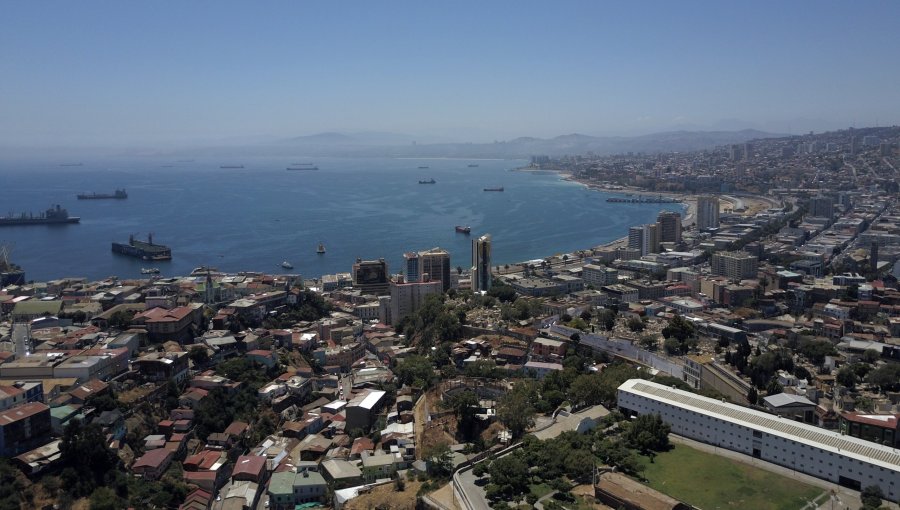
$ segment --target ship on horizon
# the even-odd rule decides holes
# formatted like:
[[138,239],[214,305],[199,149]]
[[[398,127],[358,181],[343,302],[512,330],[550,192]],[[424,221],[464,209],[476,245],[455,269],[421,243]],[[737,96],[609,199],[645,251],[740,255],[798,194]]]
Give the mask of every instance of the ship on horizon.
[[242,165],[222,165],[221,164],[220,169],[242,169],[245,167]]
[[89,194],[85,193],[77,195],[77,199],[81,200],[92,199],[127,199],[128,197],[127,193],[125,189],[116,189],[114,193],[110,194],[106,194],[98,193],[94,192]]
[[504,190],[505,189],[501,186],[502,187],[487,188],[483,188],[483,191],[488,192],[503,192]]
[[58,204],[37,215],[30,213],[22,213],[17,216],[11,215],[0,218],[0,226],[15,226],[38,225],[69,224],[80,223],[80,217],[69,216],[68,211]]
[[419,180],[418,183],[421,184],[436,184],[436,180],[433,178],[431,178],[427,180]]
[[291,171],[315,171],[320,169],[312,163],[295,163],[291,166],[286,168],[286,170]]

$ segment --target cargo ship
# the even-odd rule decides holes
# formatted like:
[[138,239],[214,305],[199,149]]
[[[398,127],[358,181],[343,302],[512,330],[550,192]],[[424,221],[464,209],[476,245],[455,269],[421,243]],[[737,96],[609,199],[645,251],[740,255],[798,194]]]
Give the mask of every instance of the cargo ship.
[[79,200],[94,199],[127,199],[128,197],[127,193],[125,189],[116,189],[114,193],[110,194],[90,193],[78,194],[77,197]]
[[505,188],[501,187],[497,187],[495,188],[484,188],[483,191],[488,192],[503,192]]
[[222,165],[221,164],[220,169],[242,169],[245,167],[242,165]]
[[320,169],[311,163],[294,163],[293,166],[287,167],[286,170],[291,171],[316,171]]
[[458,225],[456,226],[455,227],[455,231],[459,233],[469,234],[471,232],[471,228],[468,226],[462,226]]
[[23,213],[18,216],[12,216],[0,217],[0,226],[40,225],[65,224],[80,223],[80,217],[69,216],[67,210],[58,205],[56,205],[37,215],[30,213]]
[[433,178],[431,178],[427,180],[419,180],[418,183],[421,184],[436,184],[436,180]]
[[468,164],[468,168],[476,168],[480,165],[476,164]]
[[130,236],[128,244],[118,243],[112,243],[112,252],[120,254],[140,258],[144,260],[171,260],[171,249],[167,246],[153,243],[152,234],[148,234],[148,242],[139,241]]

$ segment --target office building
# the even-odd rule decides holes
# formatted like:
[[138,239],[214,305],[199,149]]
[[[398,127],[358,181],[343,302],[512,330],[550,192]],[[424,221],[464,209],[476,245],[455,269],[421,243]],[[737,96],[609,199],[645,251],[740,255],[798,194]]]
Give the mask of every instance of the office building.
[[592,264],[586,264],[582,269],[582,278],[585,285],[589,285],[596,289],[606,285],[614,284],[618,282],[618,271],[614,268]]
[[756,410],[672,388],[645,380],[630,379],[618,387],[618,406],[625,415],[655,414],[671,426],[672,433],[721,448],[730,450],[856,490],[873,485],[880,487],[886,499],[897,502],[900,497],[900,453],[890,446],[885,446]]
[[736,252],[726,252],[714,253],[711,257],[711,271],[713,275],[724,276],[733,280],[738,280],[752,278],[756,278],[758,269],[758,258],[755,256],[743,251]]
[[491,286],[491,246],[492,242],[490,234],[486,234],[472,241],[472,266],[471,270],[472,276],[472,290],[476,292],[489,290]]
[[358,258],[352,269],[353,287],[360,289],[364,294],[379,295],[383,295],[388,293],[389,281],[388,265],[383,258],[378,260],[365,261]]
[[450,255],[448,251],[437,247],[429,250],[418,253],[418,274],[420,281],[426,273],[430,277],[429,281],[437,281],[441,283],[441,291],[445,292],[449,290],[451,286],[451,278]]
[[718,197],[712,196],[700,196],[697,200],[697,226],[700,231],[719,227],[719,210],[720,206]]
[[676,243],[681,242],[682,234],[682,221],[680,213],[673,211],[661,211],[656,219],[659,226],[659,238],[660,242],[669,242]]

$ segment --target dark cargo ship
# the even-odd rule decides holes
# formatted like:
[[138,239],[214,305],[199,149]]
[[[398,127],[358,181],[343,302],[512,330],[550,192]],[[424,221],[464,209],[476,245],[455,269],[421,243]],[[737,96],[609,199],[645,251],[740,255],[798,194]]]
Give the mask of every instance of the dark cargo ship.
[[40,225],[53,224],[71,224],[80,222],[80,217],[69,216],[67,210],[57,205],[37,215],[30,213],[23,213],[18,216],[12,216],[0,217],[0,226]]
[[128,244],[118,243],[112,243],[112,252],[120,254],[148,260],[171,260],[171,249],[167,246],[153,243],[152,234],[149,234],[147,242],[135,240],[133,236],[130,236]]
[[82,194],[78,194],[77,197],[79,200],[94,199],[127,199],[128,197],[127,192],[123,189],[116,189],[114,193],[111,194],[107,193],[96,193],[96,192],[88,194],[86,193]]

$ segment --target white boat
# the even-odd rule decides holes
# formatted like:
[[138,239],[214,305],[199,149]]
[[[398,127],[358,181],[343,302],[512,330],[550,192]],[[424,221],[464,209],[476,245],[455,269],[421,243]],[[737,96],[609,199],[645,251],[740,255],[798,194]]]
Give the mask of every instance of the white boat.
[[317,253],[319,254],[323,254],[326,252],[324,244],[320,242],[318,245],[317,249]]
[[285,269],[293,269],[294,267],[292,264],[287,261],[283,261],[281,264],[281,267]]
[[142,268],[141,271],[142,274],[159,274],[160,270],[157,268]]

